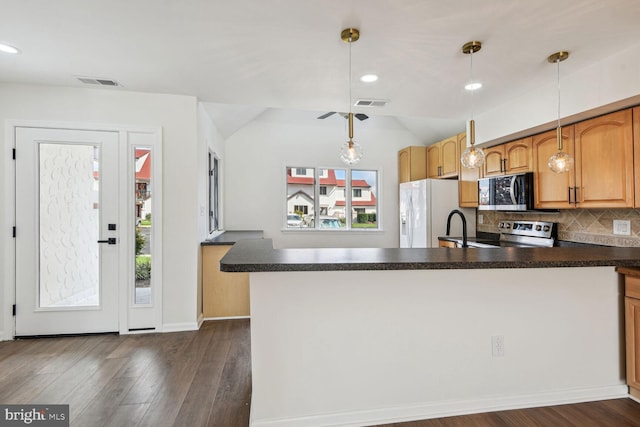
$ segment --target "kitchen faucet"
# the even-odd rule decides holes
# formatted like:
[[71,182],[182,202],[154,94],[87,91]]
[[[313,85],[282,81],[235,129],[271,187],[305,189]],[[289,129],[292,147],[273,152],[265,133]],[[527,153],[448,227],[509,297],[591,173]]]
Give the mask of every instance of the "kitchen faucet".
[[446,236],[449,236],[451,219],[454,214],[458,214],[461,217],[463,229],[463,240],[462,247],[464,248],[468,247],[467,240],[467,226],[466,219],[463,213],[459,210],[455,209],[450,212],[447,219],[446,232]]

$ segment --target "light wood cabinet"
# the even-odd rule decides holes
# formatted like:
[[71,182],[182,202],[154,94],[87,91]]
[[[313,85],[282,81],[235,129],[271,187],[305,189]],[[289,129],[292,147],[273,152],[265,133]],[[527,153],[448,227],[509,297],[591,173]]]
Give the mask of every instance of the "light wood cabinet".
[[640,399],[640,270],[633,268],[628,268],[620,267],[616,269],[619,273],[624,274],[625,292],[624,304],[625,306],[625,336],[626,358],[626,379],[630,389],[630,394]]
[[250,315],[249,300],[249,273],[229,273],[220,271],[219,264],[223,256],[231,249],[232,245],[209,245],[202,246],[203,290],[203,314],[205,318],[237,317]]
[[[475,168],[465,168],[460,163],[459,179],[458,183],[459,187],[459,207],[471,207],[473,208],[478,206],[478,180],[480,177],[481,167]],[[459,153],[462,154],[467,147],[466,132],[457,135],[459,149]]]
[[407,182],[427,178],[426,151],[427,147],[421,146],[411,146],[403,149],[398,152],[398,171],[399,183]]
[[450,241],[446,241],[440,240],[439,243],[439,247],[444,248],[442,247],[452,248],[456,248],[456,242]]
[[498,146],[489,147],[484,149],[485,157],[485,161],[483,167],[483,176],[486,177],[499,175],[503,175],[505,173],[504,168],[504,162],[505,156],[504,149],[503,145],[496,145]]
[[521,173],[533,171],[532,138],[528,137],[522,139],[499,145],[485,149],[485,163],[483,169],[484,177],[508,174]]
[[621,208],[634,206],[633,134],[631,110],[624,110],[585,121],[563,128],[563,147],[566,152],[574,156],[574,167],[569,173],[557,174],[550,171],[547,164],[548,159],[557,149],[554,130],[533,137],[533,146],[535,181],[535,208]]
[[[570,208],[575,207],[575,204],[569,203],[569,197],[573,188],[575,187],[575,176],[573,171],[558,174],[551,171],[548,166],[548,160],[553,154],[557,152],[557,132],[554,128],[554,130],[533,136],[534,180],[534,207],[540,209],[547,209]],[[563,150],[575,158],[574,147],[574,130],[573,126],[562,127]]]
[[640,207],[640,107],[635,107],[632,111],[633,130],[634,150],[634,177],[635,179],[634,184],[635,200],[634,205],[636,208]]
[[431,145],[427,147],[427,176],[430,178],[453,178],[458,176],[460,160],[460,156],[457,135],[456,135]]

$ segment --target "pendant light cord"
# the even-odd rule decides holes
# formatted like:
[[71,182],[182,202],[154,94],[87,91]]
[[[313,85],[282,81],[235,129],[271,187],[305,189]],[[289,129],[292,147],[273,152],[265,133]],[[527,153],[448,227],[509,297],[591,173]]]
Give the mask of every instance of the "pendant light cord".
[[[470,54],[470,84],[474,84],[473,73],[473,49],[471,49]],[[471,120],[474,120],[474,90],[472,90],[471,93],[471,99],[470,103],[471,107]]]
[[352,36],[350,36],[349,39],[349,113],[353,112],[352,111],[352,51],[351,53],[352,45]]
[[561,100],[560,89],[561,91],[560,84],[560,62],[561,62],[558,58],[557,63],[557,81],[558,101],[558,109],[557,113],[558,121],[557,119],[558,128],[560,128],[560,117],[561,111],[560,106]]

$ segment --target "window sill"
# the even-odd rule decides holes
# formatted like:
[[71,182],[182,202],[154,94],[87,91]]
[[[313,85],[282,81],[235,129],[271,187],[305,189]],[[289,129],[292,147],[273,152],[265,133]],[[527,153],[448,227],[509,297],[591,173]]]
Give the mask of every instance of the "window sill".
[[310,232],[314,233],[318,232],[323,233],[351,233],[349,232],[358,233],[369,233],[384,232],[384,229],[380,228],[354,228],[348,229],[344,228],[338,229],[325,228],[321,229],[311,228],[303,228],[305,227],[298,228],[289,227],[285,228],[281,228],[281,231],[289,233],[291,232],[298,233],[305,233]]

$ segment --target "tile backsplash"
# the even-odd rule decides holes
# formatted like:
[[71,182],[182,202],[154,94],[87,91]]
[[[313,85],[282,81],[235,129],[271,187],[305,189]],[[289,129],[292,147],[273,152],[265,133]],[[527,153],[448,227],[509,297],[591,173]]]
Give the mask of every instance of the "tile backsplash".
[[[561,210],[557,213],[542,213],[530,212],[522,213],[487,211],[477,211],[477,215],[482,215],[482,221],[477,217],[477,230],[485,232],[498,233],[497,223],[502,219],[516,220],[521,219],[558,222],[558,240],[622,247],[640,247],[640,209],[576,209],[574,210]],[[613,220],[629,220],[631,225],[631,232],[630,236],[613,234]]]

